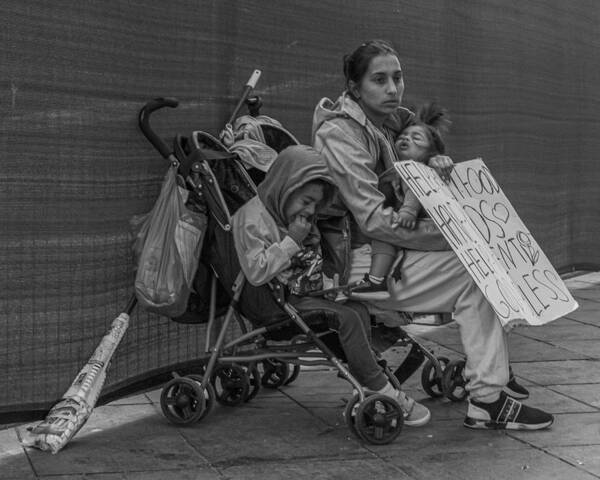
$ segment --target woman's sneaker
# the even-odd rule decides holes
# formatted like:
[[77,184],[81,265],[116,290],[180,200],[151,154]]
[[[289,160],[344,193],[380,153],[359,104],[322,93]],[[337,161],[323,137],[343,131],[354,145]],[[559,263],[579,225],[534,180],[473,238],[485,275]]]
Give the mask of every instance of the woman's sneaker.
[[546,428],[553,424],[554,417],[550,414],[538,409],[524,405],[520,402],[509,396],[505,392],[501,392],[500,397],[497,401],[490,403],[479,402],[475,400],[469,400],[468,410],[464,423],[465,427],[476,429],[496,429],[519,430],[537,430]]
[[524,400],[529,398],[529,391],[524,387],[518,383],[514,374],[511,367],[509,367],[509,381],[503,389],[504,392],[510,396],[518,400]]
[[365,275],[362,281],[349,289],[350,298],[354,299],[371,301],[390,299],[390,295],[388,291],[386,282],[376,283],[371,281],[368,274]]

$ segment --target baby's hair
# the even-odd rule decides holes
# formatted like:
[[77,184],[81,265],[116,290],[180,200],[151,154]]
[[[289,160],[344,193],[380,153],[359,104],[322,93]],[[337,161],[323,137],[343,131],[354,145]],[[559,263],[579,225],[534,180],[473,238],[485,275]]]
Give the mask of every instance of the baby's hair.
[[359,46],[350,54],[343,56],[343,70],[346,82],[346,87],[350,92],[350,82],[359,83],[368,70],[371,60],[376,57],[382,55],[393,55],[399,58],[398,54],[392,46],[387,41],[374,39],[366,42]]
[[431,146],[430,155],[445,154],[445,145],[443,137],[449,130],[451,123],[447,110],[441,106],[436,102],[428,102],[421,105],[417,110],[411,125],[419,125],[423,127],[430,137]]

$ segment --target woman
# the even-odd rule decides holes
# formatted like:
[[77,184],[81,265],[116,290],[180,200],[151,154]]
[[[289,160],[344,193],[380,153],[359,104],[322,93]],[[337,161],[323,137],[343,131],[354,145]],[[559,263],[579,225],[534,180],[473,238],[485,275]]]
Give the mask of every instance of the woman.
[[[431,220],[419,220],[415,229],[396,228],[398,221],[392,208],[383,206],[384,196],[378,189],[378,175],[391,167],[396,158],[393,146],[397,136],[412,118],[412,113],[400,106],[404,89],[404,80],[398,55],[390,45],[382,41],[374,40],[363,44],[343,59],[347,90],[335,101],[323,98],[316,107],[313,120],[313,143],[326,159],[331,176],[338,187],[337,207],[350,212],[352,249],[350,263],[350,281],[361,280],[369,270],[372,238],[404,249],[400,277],[390,288],[390,299],[375,303],[378,307],[395,311],[452,312],[459,327],[466,358],[465,374],[468,381],[469,404],[464,426],[478,429],[542,429],[552,425],[553,415],[524,405],[503,391],[510,379],[506,335],[492,308]],[[428,163],[446,178],[453,167],[451,159],[445,156],[433,156]]]

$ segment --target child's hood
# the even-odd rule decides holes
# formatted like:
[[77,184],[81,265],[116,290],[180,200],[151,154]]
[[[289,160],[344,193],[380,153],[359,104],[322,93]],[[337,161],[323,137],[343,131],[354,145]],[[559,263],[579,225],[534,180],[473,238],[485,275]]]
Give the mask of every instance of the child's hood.
[[280,226],[287,227],[284,212],[285,203],[292,193],[310,181],[321,180],[331,184],[332,180],[328,172],[328,168],[322,156],[314,148],[304,145],[294,145],[283,150],[271,166],[264,179],[258,187],[258,196],[269,212]]

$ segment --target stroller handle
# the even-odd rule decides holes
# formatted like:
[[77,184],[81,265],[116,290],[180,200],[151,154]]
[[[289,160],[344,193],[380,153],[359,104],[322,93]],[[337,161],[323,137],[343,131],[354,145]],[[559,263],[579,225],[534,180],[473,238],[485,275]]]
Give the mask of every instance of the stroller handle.
[[169,147],[152,129],[150,125],[150,115],[156,110],[166,107],[174,108],[178,106],[179,102],[176,98],[169,97],[156,98],[146,103],[140,110],[138,118],[139,125],[144,135],[148,140],[159,152],[165,159],[169,159],[173,152]]

